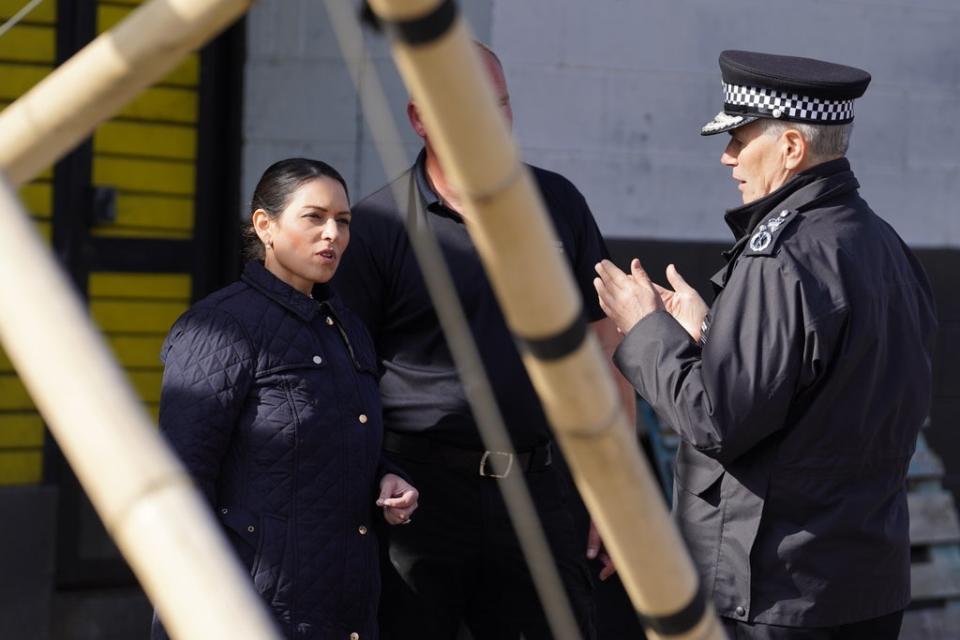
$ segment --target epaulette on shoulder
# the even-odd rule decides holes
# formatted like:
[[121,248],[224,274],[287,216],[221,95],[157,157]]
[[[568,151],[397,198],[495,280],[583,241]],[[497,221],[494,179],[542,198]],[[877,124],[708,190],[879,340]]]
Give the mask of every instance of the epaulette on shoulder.
[[797,217],[797,209],[784,209],[775,213],[756,227],[743,254],[745,256],[768,256],[772,254],[784,229]]

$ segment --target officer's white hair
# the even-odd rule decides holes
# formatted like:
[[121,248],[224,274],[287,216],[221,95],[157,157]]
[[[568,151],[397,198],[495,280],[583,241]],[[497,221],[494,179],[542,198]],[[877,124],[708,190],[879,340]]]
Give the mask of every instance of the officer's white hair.
[[853,123],[838,125],[831,125],[800,123],[761,118],[761,133],[770,135],[778,136],[788,129],[793,129],[799,131],[806,141],[813,160],[823,162],[845,156],[848,150]]

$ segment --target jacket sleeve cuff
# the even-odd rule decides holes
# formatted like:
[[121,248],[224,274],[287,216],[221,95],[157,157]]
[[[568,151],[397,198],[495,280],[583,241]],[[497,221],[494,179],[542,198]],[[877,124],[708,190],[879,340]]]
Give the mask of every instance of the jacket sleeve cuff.
[[402,478],[410,484],[415,486],[412,479],[407,472],[398,465],[387,458],[385,454],[381,453],[380,460],[377,471],[377,477],[378,483],[382,480],[384,476],[390,473],[394,474]]
[[626,334],[613,355],[613,362],[626,378],[642,396],[648,397],[646,385],[657,383],[657,368],[666,353],[678,353],[697,348],[686,330],[665,310],[660,309],[644,317]]

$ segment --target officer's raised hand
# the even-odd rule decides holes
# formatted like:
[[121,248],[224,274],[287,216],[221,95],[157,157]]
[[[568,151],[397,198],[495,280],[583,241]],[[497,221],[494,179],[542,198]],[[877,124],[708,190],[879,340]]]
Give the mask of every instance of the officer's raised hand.
[[614,321],[621,333],[626,334],[643,318],[656,310],[664,308],[664,303],[654,284],[643,269],[637,258],[631,260],[631,275],[627,275],[609,260],[603,260],[594,267],[600,277],[594,279],[594,285],[598,293],[600,306],[607,316]]
[[689,285],[679,273],[673,264],[669,264],[666,270],[666,276],[672,290],[654,283],[654,286],[664,303],[665,308],[690,335],[695,342],[699,342],[701,338],[702,325],[709,308],[694,288]]

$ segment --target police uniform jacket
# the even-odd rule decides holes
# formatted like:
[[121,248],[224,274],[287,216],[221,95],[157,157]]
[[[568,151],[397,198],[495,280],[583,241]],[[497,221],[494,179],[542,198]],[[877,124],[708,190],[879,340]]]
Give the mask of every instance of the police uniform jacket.
[[845,158],[818,165],[757,202],[729,211],[726,219],[739,241],[726,255],[729,264],[713,278],[718,294],[705,320],[705,337],[699,345],[663,310],[645,317],[627,334],[614,359],[641,394],[682,437],[676,463],[675,516],[720,615],[744,621],[793,626],[829,626],[863,620],[903,609],[909,602],[910,561],[905,476],[920,425],[927,415],[931,390],[931,345],[935,328],[931,292],[922,267],[894,231],[858,195],[858,184]]

